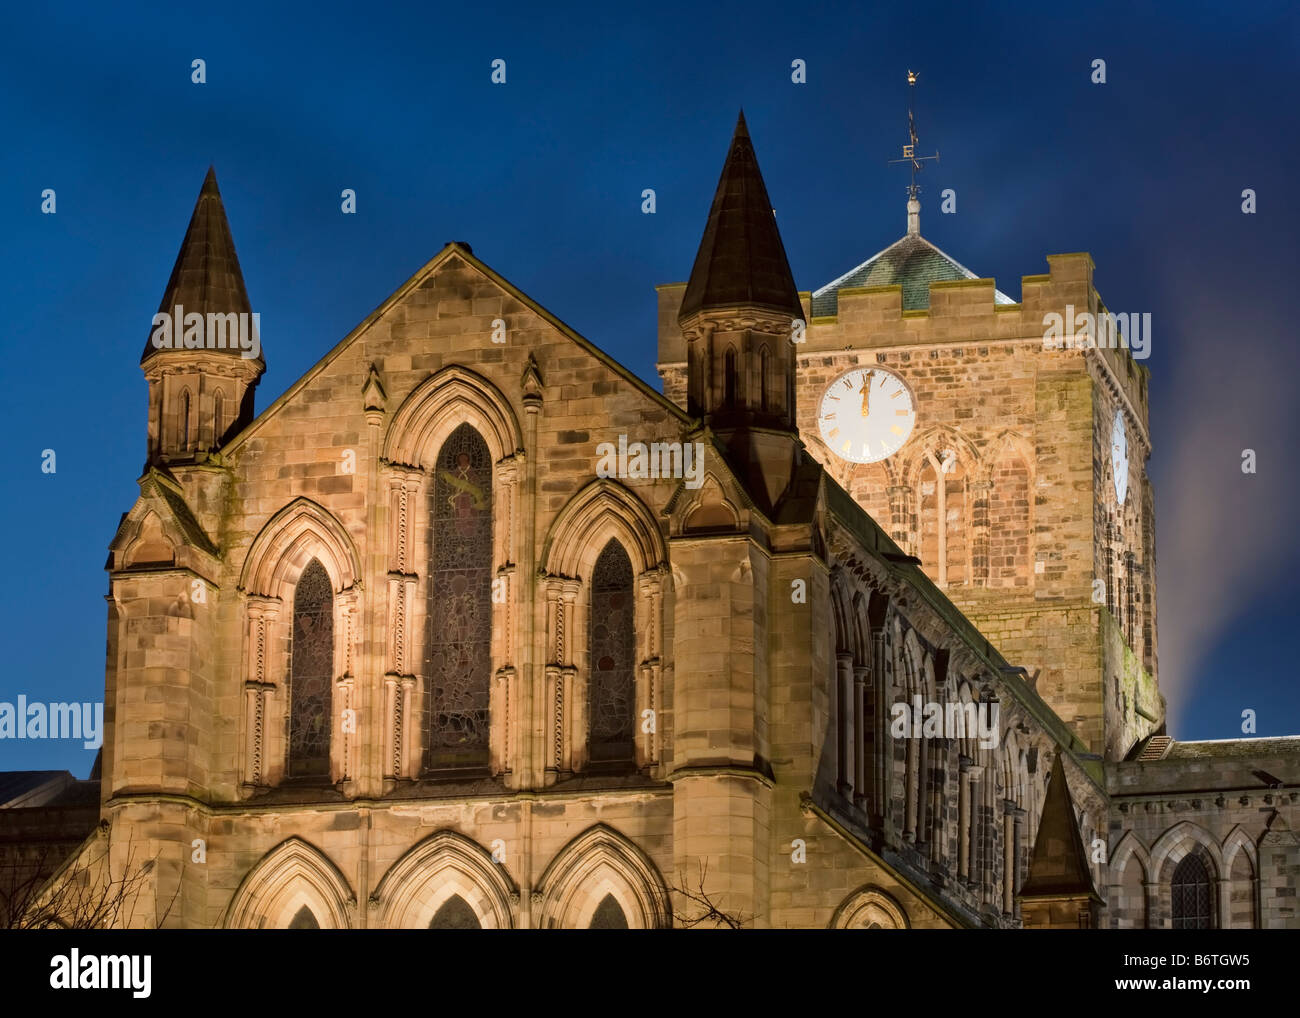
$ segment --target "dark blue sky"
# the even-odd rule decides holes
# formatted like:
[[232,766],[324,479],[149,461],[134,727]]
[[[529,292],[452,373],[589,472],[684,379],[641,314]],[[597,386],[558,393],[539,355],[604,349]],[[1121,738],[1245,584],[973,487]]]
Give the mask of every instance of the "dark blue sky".
[[[261,410],[447,242],[456,238],[564,320],[655,384],[655,284],[687,277],[738,108],[743,105],[799,288],[815,289],[896,239],[904,229],[904,169],[886,164],[906,137],[906,69],[922,72],[917,108],[923,151],[943,154],[924,174],[922,232],[943,249],[1018,300],[1021,276],[1046,272],[1048,253],[1091,251],[1099,290],[1111,309],[1153,313],[1152,420],[1158,523],[1161,676],[1178,738],[1239,737],[1242,709],[1258,711],[1258,735],[1300,733],[1300,688],[1289,651],[1300,554],[1290,516],[1300,485],[1288,461],[1297,443],[1296,320],[1288,316],[1299,281],[1296,102],[1300,18],[1284,4],[1036,5],[905,4],[890,10],[770,2],[738,4],[446,5],[221,5],[197,14],[164,5],[11,9],[0,42],[0,295],[6,314],[2,400],[9,413],[0,452],[7,487],[0,511],[8,552],[0,609],[7,652],[0,699],[98,700],[103,697],[107,542],[134,499],[145,450],[146,387],[137,361],[208,163],[215,163],[253,307],[261,313],[267,370],[257,395]],[[84,776],[94,756],[78,743],[0,741],[0,769],[64,767]],[[958,214],[938,215],[938,191],[957,190]],[[358,215],[339,213],[342,188],[357,190]],[[1259,214],[1242,215],[1240,192],[1257,190]],[[490,84],[492,59],[507,60],[507,84]],[[40,214],[42,189],[57,190],[57,214]],[[1241,474],[1241,449],[1256,449],[1258,473]],[[192,59],[207,60],[207,84],[190,83]],[[641,214],[640,192],[657,191],[658,214]],[[790,83],[793,59],[807,61],[807,85]],[[39,470],[44,448],[57,450],[57,475]],[[1094,58],[1107,61],[1107,84],[1090,83]]]

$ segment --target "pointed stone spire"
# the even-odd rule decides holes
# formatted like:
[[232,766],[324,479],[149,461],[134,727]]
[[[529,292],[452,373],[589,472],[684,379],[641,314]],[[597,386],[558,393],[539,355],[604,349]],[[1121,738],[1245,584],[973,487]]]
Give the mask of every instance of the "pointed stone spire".
[[1078,828],[1060,754],[1058,753],[1054,762],[1046,793],[1041,821],[1028,869],[1028,875],[1020,893],[1026,897],[1042,895],[1089,894],[1094,890],[1085,851]]
[[[194,312],[202,314],[252,313],[230,229],[218,187],[214,168],[210,166],[204,181],[159,308],[159,314],[173,314],[177,304],[187,313]],[[152,344],[152,330],[141,357],[141,363],[160,351]],[[223,352],[240,357],[238,348]],[[178,330],[183,323],[173,323]]]
[[206,176],[139,363],[149,385],[148,463],[178,466],[206,462],[254,418],[254,390],[265,369],[257,317],[253,316],[213,167]]
[[796,288],[743,114],[741,110],[682,303],[678,320],[702,310],[729,308],[759,308],[801,318],[802,313]]
[[1079,915],[1091,909],[1092,903],[1098,901],[1063,767],[1062,756],[1059,752],[1054,761],[1045,797],[1041,820],[1029,863],[1026,880],[1019,892],[1026,927],[1049,928],[1080,926]]
[[799,332],[804,315],[742,111],[735,130],[677,320],[686,343],[687,412],[702,418],[724,444],[731,462],[755,502],[766,512],[772,511],[787,490],[800,456],[796,422],[794,336]]

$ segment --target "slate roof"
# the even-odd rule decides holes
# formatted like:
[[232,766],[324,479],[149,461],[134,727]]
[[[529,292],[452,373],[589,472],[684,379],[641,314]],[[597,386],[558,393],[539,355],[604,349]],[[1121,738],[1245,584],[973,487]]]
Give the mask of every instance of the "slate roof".
[[[170,313],[177,304],[182,305],[186,313],[252,313],[230,229],[218,187],[214,168],[209,167],[159,308],[159,313]],[[146,338],[141,363],[159,351],[151,343],[152,329]],[[221,352],[240,358],[242,352],[236,347]]]
[[705,308],[757,307],[800,318],[804,314],[742,111],[738,121],[680,309],[679,321]]
[[0,772],[0,807],[7,807],[13,804],[20,804],[24,800],[33,801],[41,804],[75,781],[73,777],[67,770],[39,770],[37,771],[18,771]]
[[1300,753],[1300,736],[1196,741],[1187,742],[1174,739],[1163,759],[1197,759],[1243,757],[1261,757]]
[[[812,293],[812,312],[813,317],[832,316],[837,313],[838,291],[842,288],[902,285],[903,310],[926,309],[929,305],[929,283],[934,282],[981,279],[917,233],[907,235],[848,272]],[[1004,305],[1016,303],[1010,297],[995,289],[995,303]]]

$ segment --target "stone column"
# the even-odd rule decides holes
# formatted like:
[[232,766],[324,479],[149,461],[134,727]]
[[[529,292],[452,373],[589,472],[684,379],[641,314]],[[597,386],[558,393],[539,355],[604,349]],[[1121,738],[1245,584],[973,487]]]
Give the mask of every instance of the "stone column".
[[973,761],[964,755],[959,757],[959,799],[958,822],[958,877],[962,880],[968,880],[970,873],[970,840],[973,827],[971,820],[971,773]]
[[855,665],[853,669],[853,732],[854,766],[853,771],[854,803],[860,808],[869,808],[869,790],[871,786],[868,771],[867,731],[866,722],[868,711],[867,699],[871,694],[871,671],[866,665]]
[[854,747],[854,706],[855,692],[852,655],[843,651],[837,657],[837,676],[838,680],[837,699],[837,789],[841,795],[851,799],[853,791]]

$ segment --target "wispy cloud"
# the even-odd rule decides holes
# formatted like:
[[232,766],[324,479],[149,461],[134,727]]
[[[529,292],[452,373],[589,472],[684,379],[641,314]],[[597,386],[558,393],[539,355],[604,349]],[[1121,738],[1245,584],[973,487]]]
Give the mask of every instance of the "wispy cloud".
[[[1161,414],[1153,417],[1155,454],[1153,468],[1156,498],[1160,685],[1168,700],[1171,735],[1194,702],[1197,680],[1208,680],[1206,660],[1252,604],[1294,564],[1297,546],[1293,508],[1300,490],[1294,465],[1294,355],[1285,344],[1294,341],[1249,309],[1187,294],[1187,301],[1156,335]],[[1243,473],[1243,450],[1255,450],[1256,473]],[[1221,676],[1226,681],[1241,681],[1241,677]]]

